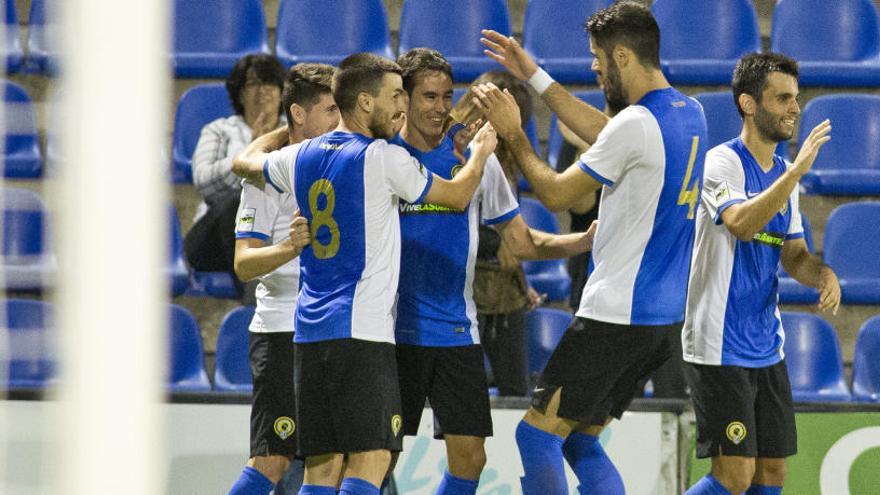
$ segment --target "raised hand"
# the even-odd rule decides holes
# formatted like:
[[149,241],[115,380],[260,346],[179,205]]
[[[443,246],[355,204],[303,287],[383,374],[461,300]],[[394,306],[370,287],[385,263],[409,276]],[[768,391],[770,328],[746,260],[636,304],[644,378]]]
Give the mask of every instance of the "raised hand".
[[471,143],[473,154],[480,155],[487,157],[492,153],[493,153],[497,144],[497,138],[496,131],[489,122],[481,127],[474,137]]
[[475,95],[474,102],[483,112],[486,117],[503,139],[511,140],[517,133],[522,132],[521,114],[514,98],[509,92],[502,92],[498,87],[491,83],[485,83],[472,88]]
[[823,145],[831,139],[830,133],[831,127],[830,120],[826,119],[814,127],[802,145],[800,150],[794,162],[792,169],[801,176],[808,172],[812,166],[819,150]]
[[484,54],[504,66],[509,72],[520,80],[526,81],[537,71],[538,66],[513,37],[506,36],[493,30],[485,29],[480,32],[483,36],[480,40],[485,47]]

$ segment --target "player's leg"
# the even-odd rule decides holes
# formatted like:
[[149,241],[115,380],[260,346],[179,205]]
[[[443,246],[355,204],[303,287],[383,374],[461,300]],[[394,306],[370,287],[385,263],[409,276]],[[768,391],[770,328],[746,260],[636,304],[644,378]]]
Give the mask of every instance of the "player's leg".
[[436,493],[440,495],[470,495],[476,492],[480,475],[486,462],[484,438],[493,434],[487,381],[484,364],[484,353],[481,345],[431,348],[435,363],[428,396],[436,419],[435,438],[444,438],[447,452],[448,468]]
[[758,452],[758,431],[755,414],[755,398],[757,394],[757,372],[753,369],[731,366],[712,366],[688,364],[691,372],[686,374],[690,384],[697,424],[696,454],[698,458],[712,457],[712,467],[710,472],[687,491],[687,495],[722,494],[740,494],[749,488],[755,473],[755,458]]
[[791,390],[787,369],[783,361],[758,371],[758,391],[755,404],[758,442],[758,456],[754,478],[747,495],[777,495],[782,492],[787,470],[786,458],[797,453],[797,436]]
[[[398,344],[395,349],[397,361],[397,369],[403,422],[402,430],[404,436],[413,436],[417,435],[427,396],[427,390],[434,364],[434,356],[428,351],[432,348],[402,344]],[[390,464],[383,482],[383,486],[387,485],[392,476],[401,452],[392,452]]]
[[777,495],[781,494],[787,472],[786,458],[765,458],[759,457],[756,461],[755,473],[750,487],[746,492],[747,495]]
[[600,442],[600,436],[605,427],[614,417],[608,416],[604,426],[596,425],[578,425],[567,437],[563,446],[563,454],[565,459],[579,478],[580,484],[578,488],[581,494],[595,493],[600,494],[609,494],[624,493],[624,486],[622,478]]
[[300,495],[332,495],[336,493],[339,485],[344,465],[344,456],[339,453],[326,454],[306,457],[305,464],[305,471],[303,484],[300,490]]

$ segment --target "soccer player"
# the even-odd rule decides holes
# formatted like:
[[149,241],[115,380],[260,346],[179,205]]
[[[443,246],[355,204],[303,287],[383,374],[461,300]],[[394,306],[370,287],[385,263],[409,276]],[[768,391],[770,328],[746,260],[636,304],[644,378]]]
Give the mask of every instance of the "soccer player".
[[322,465],[344,453],[348,456],[340,488],[342,494],[377,494],[393,451],[400,451],[402,421],[394,342],[394,303],[399,273],[400,243],[398,200],[414,203],[424,201],[460,210],[466,207],[479,184],[485,161],[495,148],[495,131],[487,124],[473,137],[471,158],[452,181],[431,174],[402,148],[385,142],[397,133],[396,119],[404,114],[405,95],[398,64],[366,53],[349,56],[340,65],[334,80],[333,95],[342,115],[336,131],[282,150],[283,156],[271,155],[264,166],[236,160],[234,171],[253,181],[293,194],[310,226],[311,244],[301,255],[301,286],[296,309],[295,360],[296,406],[298,454],[306,458],[306,482],[300,493],[316,494],[335,493],[338,476],[310,477],[312,471],[322,472]]
[[598,228],[592,250],[594,269],[584,289],[577,317],[552,355],[534,391],[532,405],[515,432],[525,473],[522,481],[523,493],[566,493],[563,455],[578,476],[580,493],[620,494],[624,491],[622,480],[597,440],[606,422],[621,416],[643,380],[670,357],[671,339],[678,339],[684,312],[686,287],[694,233],[694,222],[705,153],[706,121],[700,104],[669,86],[659,67],[659,28],[649,9],[638,3],[619,2],[595,13],[586,21],[595,71],[611,107],[627,106],[610,121],[596,109],[582,103],[549,78],[513,39],[488,30],[483,32],[492,58],[504,64],[514,75],[530,81],[567,126],[593,146],[574,165],[558,175],[534,154],[521,127],[513,99],[492,86],[477,88],[489,120],[510,149],[539,198],[553,210],[568,209],[575,201],[602,187]]
[[[231,490],[230,494],[268,494],[290,466],[290,459],[296,452],[294,433],[294,387],[293,380],[294,358],[293,347],[294,313],[299,282],[299,262],[293,261],[310,241],[307,222],[298,212],[295,199],[288,193],[281,194],[272,188],[262,189],[244,181],[236,222],[235,271],[240,280],[249,280],[259,277],[260,282],[256,289],[256,310],[249,328],[249,357],[254,387],[252,396],[250,458],[241,476]],[[298,64],[289,70],[282,92],[282,104],[287,116],[287,126],[257,140],[244,149],[237,159],[261,164],[266,161],[272,141],[282,145],[299,142],[330,131],[339,124],[339,112],[330,92],[335,68],[322,64]]]
[[[484,438],[493,435],[483,353],[479,338],[476,309],[472,294],[480,222],[495,226],[516,257],[528,259],[565,257],[587,251],[593,232],[570,235],[552,235],[527,228],[498,159],[493,154],[487,161],[482,179],[473,200],[463,207],[451,208],[436,205],[428,198],[400,203],[402,250],[396,326],[397,355],[405,435],[416,435],[427,397],[430,402],[446,444],[448,467],[437,494],[475,494],[485,460]],[[438,51],[418,47],[400,56],[398,62],[403,71],[403,85],[409,100],[405,127],[392,142],[403,147],[432,173],[450,180],[461,168],[462,162],[456,155],[453,142],[442,129],[452,108],[452,68]]]
[[783,355],[784,334],[777,305],[777,270],[780,263],[797,281],[820,290],[819,309],[836,311],[840,301],[840,286],[834,271],[807,250],[798,205],[798,181],[811,167],[820,148],[830,139],[830,122],[826,120],[813,128],[792,165],[773,153],[780,141],[791,139],[799,114],[798,63],[778,53],[749,54],[739,61],[732,77],[733,98],[744,122],[741,135],[708,151],[705,169],[682,341],[697,421],[697,457],[712,457],[712,471],[686,493],[691,494],[721,494],[780,495],[786,472],[785,458],[796,453],[797,443],[791,389]]

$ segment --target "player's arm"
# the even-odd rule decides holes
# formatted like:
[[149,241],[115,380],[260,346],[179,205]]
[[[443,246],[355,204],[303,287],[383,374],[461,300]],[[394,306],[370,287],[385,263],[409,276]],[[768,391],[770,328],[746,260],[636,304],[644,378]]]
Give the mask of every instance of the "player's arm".
[[515,101],[512,96],[501,91],[491,83],[475,87],[474,92],[477,96],[478,104],[500,136],[505,142],[516,163],[532,186],[534,192],[542,203],[553,211],[567,210],[582,200],[584,196],[593,193],[603,185],[578,167],[570,167],[562,173],[558,173],[536,155],[525,133],[522,129],[520,113]]
[[232,166],[233,173],[248,180],[255,185],[261,188],[265,185],[264,172],[264,165],[270,152],[281,148],[288,144],[288,132],[285,125],[271,132],[264,134],[252,142],[234,158]]
[[254,237],[236,238],[234,260],[234,270],[239,279],[245,281],[267,274],[299,256],[303,248],[310,243],[310,234],[307,221],[297,209],[290,225],[290,237],[277,244],[267,245],[264,240]]
[[730,206],[722,212],[721,218],[727,228],[735,237],[745,242],[751,241],[755,234],[760,231],[787,202],[791,194],[804,174],[809,171],[821,146],[830,139],[829,133],[831,129],[830,121],[825,120],[814,128],[804,143],[793,165],[787,169],[777,181],[767,189],[754,197],[743,202]]
[[803,284],[819,290],[819,308],[824,311],[829,309],[836,315],[840,303],[841,295],[840,285],[835,272],[818,257],[809,252],[804,238],[786,240],[782,247],[781,260],[784,268],[794,279]]
[[471,141],[471,155],[464,167],[450,180],[443,179],[436,175],[433,176],[430,188],[424,198],[424,202],[440,205],[461,210],[465,209],[470,202],[480,182],[487,158],[494,152],[497,141],[496,134],[491,125],[484,125],[477,133]]
[[520,259],[544,259],[567,258],[591,250],[593,239],[598,225],[595,221],[586,232],[558,235],[548,233],[534,229],[528,227],[521,215],[517,215],[507,222],[497,226],[503,241],[514,255]]
[[529,83],[539,94],[544,101],[557,116],[563,122],[576,134],[590,144],[595,142],[599,133],[610,119],[607,115],[576,97],[558,83],[554,81],[541,69],[512,36],[507,36],[492,30],[483,30],[481,41],[486,47],[485,54],[505,67],[514,76]]

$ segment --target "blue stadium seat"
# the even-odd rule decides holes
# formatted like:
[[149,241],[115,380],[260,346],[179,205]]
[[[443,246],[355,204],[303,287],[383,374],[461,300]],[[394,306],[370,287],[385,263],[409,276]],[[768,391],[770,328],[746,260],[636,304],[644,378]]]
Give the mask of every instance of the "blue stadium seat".
[[248,328],[255,312],[254,306],[240,306],[226,314],[221,324],[218,337],[216,351],[216,364],[214,376],[214,390],[234,392],[252,392],[252,376],[249,361],[249,339]]
[[[810,172],[803,177],[801,183],[809,193],[829,195],[880,195],[880,149],[877,145],[880,140],[880,96],[865,94],[834,94],[816,97],[805,106],[801,120],[799,136],[802,144],[813,128],[826,118],[831,119],[833,128],[831,141],[824,145],[818,154]],[[857,120],[852,117],[858,115]]]
[[53,383],[57,377],[55,345],[57,341],[52,321],[54,308],[47,302],[29,299],[28,300],[8,299],[5,304],[8,334],[9,356],[9,371],[7,384],[10,389],[27,388],[43,388]]
[[[783,304],[811,304],[818,303],[819,298],[818,291],[811,287],[804,286],[790,276],[785,270],[780,262],[778,273],[778,288],[779,302]],[[808,249],[811,253],[815,253],[812,231],[809,221],[805,215],[801,213],[805,241]]]
[[182,230],[178,216],[173,207],[169,209],[170,217],[169,233],[170,247],[170,254],[169,263],[166,269],[170,284],[172,297],[176,297],[183,294],[187,289],[189,285],[189,274],[184,255]]
[[56,7],[57,3],[50,0],[32,0],[28,26],[28,42],[27,67],[29,71],[45,74],[55,74],[58,70],[58,53],[52,33],[59,28],[47,14],[47,2],[50,8]]
[[880,319],[880,315],[871,318],[862,325],[856,342],[853,365],[853,398],[858,401],[880,402],[880,357]]
[[23,88],[10,81],[3,81],[4,98],[5,146],[3,153],[4,176],[8,178],[39,178],[42,173],[42,157],[39,146],[34,106],[30,97]]
[[849,304],[880,304],[880,227],[880,201],[847,203],[837,208],[830,214],[826,224],[824,239],[824,261],[834,269],[840,280],[843,302]]
[[205,366],[203,350],[199,326],[192,314],[181,306],[170,304],[170,319],[168,348],[169,356],[169,375],[167,379],[167,388],[173,392],[190,392],[209,391],[211,386]]
[[25,189],[6,187],[2,193],[5,204],[3,215],[3,237],[2,270],[7,290],[41,290],[49,287],[56,271],[56,262],[51,250],[49,240],[48,213],[42,200],[37,193]]
[[173,179],[174,183],[192,183],[192,169],[191,160],[202,129],[207,124],[216,119],[229,116],[235,114],[223,83],[214,83],[195,86],[186,91],[182,96],[177,106],[172,141]]
[[[528,283],[540,294],[546,293],[549,301],[563,301],[569,298],[571,287],[571,279],[567,269],[566,260],[555,259],[553,260],[523,261],[523,267]],[[526,223],[532,228],[551,233],[560,233],[560,228],[558,222],[554,214],[545,208],[539,201],[529,198],[520,198],[521,213]]]
[[465,2],[458,0],[404,0],[401,16],[399,32],[400,43],[399,52],[403,53],[415,47],[431,47],[442,53],[452,65],[455,82],[462,83],[471,81],[485,71],[503,69],[500,65],[485,56],[480,41],[481,29],[492,29],[505,35],[511,35],[511,27],[507,3],[505,0],[476,0]]
[[528,369],[531,376],[542,372],[556,347],[573,319],[571,314],[563,310],[550,308],[538,308],[526,314],[526,320],[528,359]]
[[360,52],[370,52],[393,60],[395,56],[391,48],[386,10],[382,0],[324,0],[318,1],[282,0],[279,10],[276,35],[276,54],[287,65],[305,62],[318,62],[336,65],[349,55]]
[[[693,96],[702,104],[707,121],[708,131],[708,150],[740,135],[743,125],[743,121],[736,108],[731,91],[699,93]],[[783,141],[777,148],[776,153],[784,158],[789,160],[788,147],[788,141]]]
[[801,402],[849,401],[851,396],[845,380],[841,355],[838,340],[833,328],[822,318],[813,314],[789,312],[783,312],[781,316],[785,333],[784,353],[793,393],[794,400]]
[[696,2],[689,0],[654,0],[652,9],[662,34],[660,56],[664,71],[672,83],[699,85],[729,85],[737,60],[744,54],[760,51],[761,47],[757,13],[749,0],[704,1]]
[[778,0],[772,21],[771,40],[771,50],[789,55],[800,63],[800,86],[868,87],[880,84],[880,37],[878,33],[878,12],[872,0]]
[[[551,116],[547,148],[547,163],[558,171],[571,164],[558,164],[559,152],[561,151],[564,139],[558,129],[557,118],[555,114]],[[579,91],[572,93],[577,97],[600,110],[604,111],[605,107],[605,98],[602,90],[592,90],[590,91]]]
[[197,297],[211,297],[225,299],[239,299],[240,295],[237,290],[232,275],[228,272],[211,272],[193,271],[190,280],[190,285],[185,295]]
[[270,53],[267,41],[267,32],[262,0],[174,0],[174,45],[172,57],[175,76],[179,78],[226,78],[239,57],[252,53]]
[[589,49],[589,40],[584,28],[584,22],[593,13],[609,5],[613,0],[530,0],[526,8],[523,29],[523,48],[560,84],[595,84],[597,75],[590,69],[593,59]]
[[3,53],[5,57],[6,69],[6,73],[16,73],[21,69],[24,62],[24,53],[20,37],[20,31],[18,18],[15,1],[7,1],[5,15],[5,39],[3,49]]

